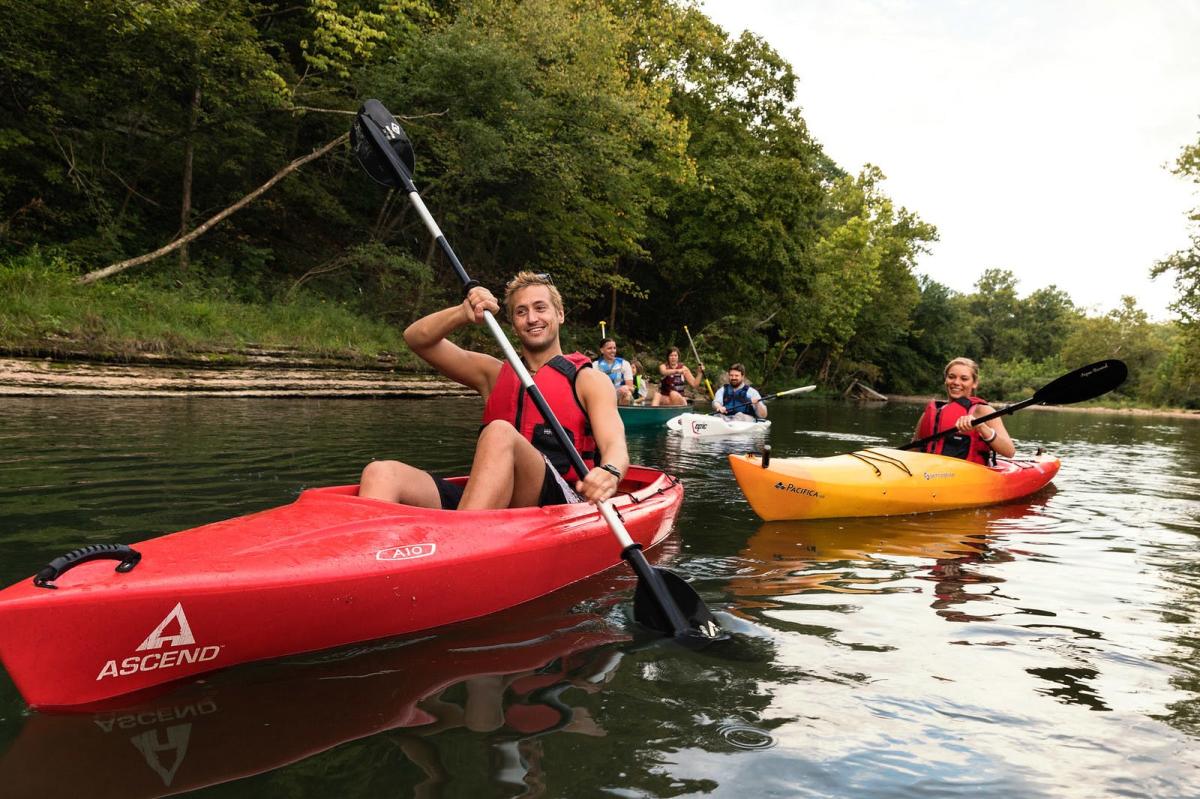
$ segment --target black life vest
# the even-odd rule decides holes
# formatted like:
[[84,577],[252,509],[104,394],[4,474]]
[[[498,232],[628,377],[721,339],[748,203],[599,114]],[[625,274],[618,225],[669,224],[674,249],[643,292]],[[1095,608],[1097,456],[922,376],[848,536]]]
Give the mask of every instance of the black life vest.
[[743,413],[756,416],[756,410],[749,398],[750,386],[744,381],[738,389],[734,389],[730,383],[722,387],[722,400],[721,404],[725,407],[727,416],[731,416],[737,413]]
[[[981,437],[975,428],[967,434],[957,432],[926,444],[923,451],[961,459],[985,465],[995,464],[995,455],[991,448]],[[974,406],[987,404],[986,400],[973,396],[944,401],[932,401],[925,409],[918,427],[918,438],[923,438],[944,430],[953,429],[959,418],[970,415]]]
[[[515,371],[507,361],[502,366],[495,385],[486,402],[483,417],[484,425],[496,420],[508,421],[547,458],[557,471],[571,484],[581,478],[575,472],[565,451],[526,391]],[[587,466],[593,468],[598,460],[597,445],[587,416],[578,399],[574,384],[579,370],[593,365],[587,356],[577,352],[569,355],[556,355],[534,374],[534,382]]]

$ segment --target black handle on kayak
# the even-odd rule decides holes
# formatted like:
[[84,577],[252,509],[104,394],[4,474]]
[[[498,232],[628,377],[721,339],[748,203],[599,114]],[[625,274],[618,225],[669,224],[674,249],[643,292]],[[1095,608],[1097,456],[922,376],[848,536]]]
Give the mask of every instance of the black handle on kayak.
[[140,562],[142,556],[139,552],[124,544],[96,544],[79,548],[54,559],[39,571],[33,579],[34,585],[41,588],[56,589],[53,581],[72,568],[85,562],[102,559],[119,560],[116,571],[123,573],[130,571]]

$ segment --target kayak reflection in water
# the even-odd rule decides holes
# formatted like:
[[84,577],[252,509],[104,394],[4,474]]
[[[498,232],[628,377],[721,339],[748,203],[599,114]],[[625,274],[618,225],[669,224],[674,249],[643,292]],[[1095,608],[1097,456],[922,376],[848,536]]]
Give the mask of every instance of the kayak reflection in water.
[[948,400],[930,402],[919,421],[913,440],[920,439],[941,431],[955,429],[956,433],[931,442],[925,446],[924,451],[962,459],[987,465],[994,464],[996,455],[1011,458],[1015,453],[1015,445],[1007,432],[1001,419],[997,418],[973,427],[972,419],[996,412],[985,400],[975,395],[979,385],[978,366],[972,359],[960,357],[951,360],[944,370],[944,380]]
[[717,390],[712,401],[713,410],[731,420],[741,420],[752,421],[756,418],[764,419],[768,416],[766,404],[762,402],[760,393],[745,380],[745,366],[740,363],[734,363],[727,369],[727,383]]
[[[607,733],[591,715],[588,707],[567,705],[560,696],[572,689],[594,694],[612,679],[620,657],[601,658],[596,650],[573,653],[540,669],[508,674],[476,676],[418,703],[418,707],[433,719],[430,723],[396,736],[394,740],[406,757],[424,773],[426,779],[416,787],[415,795],[440,795],[440,790],[455,777],[442,761],[436,741],[439,734],[457,729],[488,735],[490,744],[501,752],[500,773],[494,776],[501,782],[532,785],[545,782],[541,736],[559,732],[601,737]],[[465,699],[458,700],[446,694],[462,694],[465,687]]]
[[968,544],[974,549],[952,559],[938,559],[926,574],[918,578],[934,582],[934,599],[931,605],[939,617],[951,622],[984,622],[993,621],[1006,612],[1002,607],[992,615],[972,614],[965,605],[970,602],[987,602],[1001,595],[999,585],[1005,582],[1004,578],[995,573],[967,568],[976,564],[994,564],[1012,562],[1015,556],[1005,550],[992,548],[986,537],[980,537],[978,541]]
[[504,301],[519,341],[521,357],[555,416],[567,432],[589,469],[586,475],[576,475],[564,451],[508,363],[488,354],[460,348],[446,337],[463,326],[483,323],[485,310],[497,315],[500,307],[492,293],[479,285],[470,289],[463,303],[425,316],[408,327],[403,336],[413,351],[445,376],[478,392],[485,400],[483,424],[468,481],[464,487],[399,461],[375,461],[364,467],[358,495],[427,508],[464,509],[531,507],[585,501],[598,503],[613,496],[630,463],[612,384],[582,353],[563,355],[558,334],[564,318],[562,298],[548,275],[522,271],[507,284]]

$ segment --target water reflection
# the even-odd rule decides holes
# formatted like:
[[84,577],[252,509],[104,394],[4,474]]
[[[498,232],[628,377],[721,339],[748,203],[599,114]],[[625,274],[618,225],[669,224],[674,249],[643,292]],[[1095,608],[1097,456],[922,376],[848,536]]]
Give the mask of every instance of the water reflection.
[[903,584],[912,579],[933,583],[931,607],[945,620],[957,622],[986,620],[991,616],[959,607],[968,603],[989,601],[1005,580],[996,570],[982,571],[973,567],[980,564],[996,565],[1012,561],[1015,556],[998,541],[999,534],[1014,532],[1014,521],[1038,519],[1054,492],[1052,487],[1040,493],[1034,500],[972,510],[878,518],[764,522],[741,552],[742,568],[730,581],[730,589],[741,612],[787,605],[787,597],[814,591],[855,594],[878,594],[906,590]]

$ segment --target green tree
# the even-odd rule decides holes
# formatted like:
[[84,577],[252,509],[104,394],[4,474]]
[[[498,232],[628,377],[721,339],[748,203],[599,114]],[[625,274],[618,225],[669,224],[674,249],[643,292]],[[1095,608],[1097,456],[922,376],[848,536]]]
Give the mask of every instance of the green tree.
[[[0,82],[9,88],[0,97],[0,115],[5,121],[0,137],[5,154],[0,171],[0,205],[7,249],[47,241],[63,243],[86,258],[113,258],[177,230],[185,147],[194,146],[207,178],[219,162],[231,173],[252,168],[252,148],[270,147],[270,137],[247,122],[247,116],[284,106],[285,86],[280,66],[255,31],[252,5],[240,0],[168,3],[109,0],[85,3],[55,0],[14,3],[3,0],[0,11],[7,23],[0,28]],[[197,148],[193,134],[197,124],[220,134]],[[193,118],[197,92],[202,99],[200,120]]]
[[[1189,214],[1189,220],[1193,226],[1190,247],[1175,253],[1152,267],[1152,275],[1156,277],[1173,272],[1178,296],[1172,307],[1180,314],[1186,325],[1193,328],[1200,320],[1200,207]],[[1177,160],[1173,172],[1195,184],[1200,184],[1200,141],[1184,148]]]
[[979,342],[980,350],[975,356],[977,360],[990,359],[1008,360],[1020,354],[1024,343],[1017,316],[1019,304],[1016,288],[1016,278],[1010,270],[991,268],[984,271],[975,285],[975,292],[969,296],[968,305],[973,317],[974,332]]
[[[439,210],[439,221],[483,279],[496,282],[523,265],[551,272],[569,297],[592,296],[605,289],[638,290],[635,280],[623,273],[622,264],[647,255],[642,243],[648,215],[660,202],[655,182],[685,180],[690,169],[684,153],[686,128],[668,113],[666,92],[628,80],[628,29],[600,4],[577,3],[564,14],[564,3],[553,0],[480,0],[465,6],[453,21],[428,33],[413,47],[371,72],[370,90],[393,100],[395,110],[412,116],[406,127],[421,151],[421,179],[424,191]],[[409,236],[417,224],[398,209],[393,235]]]
[[1022,356],[1032,361],[1040,362],[1052,357],[1059,352],[1072,323],[1079,315],[1069,295],[1052,285],[1035,291],[1020,301],[1017,307],[1014,321],[1023,338]]
[[877,288],[858,314],[854,334],[845,345],[843,371],[847,369],[862,371],[858,364],[875,364],[879,369],[867,377],[889,381],[896,372],[892,364],[904,359],[907,336],[914,322],[913,315],[922,298],[921,286],[914,270],[918,255],[928,251],[928,245],[937,239],[936,229],[905,208],[896,209],[880,188],[884,175],[872,166],[859,175],[871,210],[864,209],[871,224],[871,247],[878,255],[878,273]]
[[886,390],[907,394],[936,390],[941,384],[942,369],[949,361],[972,348],[969,342],[963,340],[970,332],[969,315],[964,298],[942,284],[922,275],[918,280],[920,295],[902,340],[888,352],[884,370]]
[[[1151,274],[1156,277],[1169,273],[1173,274],[1177,297],[1171,308],[1180,314],[1182,328],[1172,344],[1159,375],[1154,394],[1159,401],[1197,407],[1200,403],[1200,388],[1193,377],[1200,366],[1200,207],[1188,214],[1192,226],[1190,246],[1171,255],[1154,266]],[[1184,148],[1175,164],[1173,173],[1200,185],[1200,141]]]

